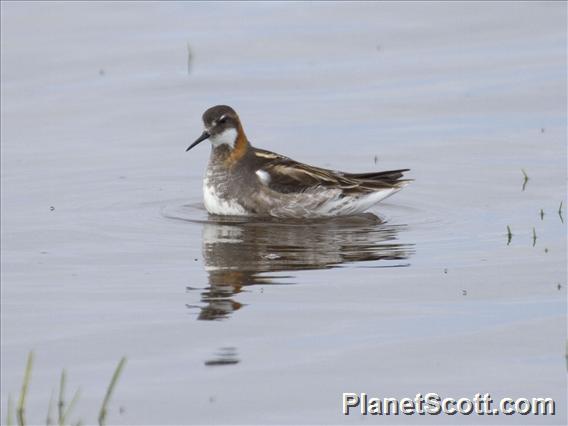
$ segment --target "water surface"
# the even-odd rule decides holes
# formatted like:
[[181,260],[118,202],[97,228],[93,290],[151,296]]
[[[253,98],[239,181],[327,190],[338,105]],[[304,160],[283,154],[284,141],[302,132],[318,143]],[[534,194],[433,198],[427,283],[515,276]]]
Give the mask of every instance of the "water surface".
[[[123,354],[129,358],[109,409],[110,424],[311,423],[526,423],[521,416],[366,418],[341,415],[341,392],[362,392],[381,397],[412,397],[430,392],[457,398],[488,392],[494,397],[554,397],[558,404],[556,417],[530,417],[531,423],[566,423],[566,216],[558,213],[560,203],[566,204],[566,5],[562,3],[313,3],[167,3],[2,3],[2,303],[2,420],[8,393],[18,393],[28,350],[35,350],[36,358],[28,404],[29,422],[42,424],[62,367],[67,369],[70,389],[82,387],[74,417],[93,423],[113,369]],[[201,133],[200,113],[221,102],[238,110],[252,144],[319,166],[356,172],[409,167],[415,182],[365,215],[351,219],[296,223],[209,218],[201,204],[201,179],[209,151],[205,143],[185,154],[187,144]],[[186,44],[193,51],[189,75]],[[524,186],[522,168],[530,177]]]

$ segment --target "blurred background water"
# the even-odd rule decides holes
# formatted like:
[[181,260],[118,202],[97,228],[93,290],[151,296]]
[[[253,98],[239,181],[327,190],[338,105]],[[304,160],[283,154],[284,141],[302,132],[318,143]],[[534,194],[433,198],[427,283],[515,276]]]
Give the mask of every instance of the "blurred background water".
[[[412,397],[429,392],[457,398],[488,392],[494,397],[551,397],[557,399],[557,416],[530,417],[530,423],[566,424],[566,207],[566,148],[566,4],[562,2],[396,3],[173,3],[1,2],[2,305],[2,422],[8,395],[17,396],[28,350],[36,352],[28,405],[29,422],[42,424],[62,367],[67,369],[70,389],[82,387],[74,418],[93,423],[113,369],[122,355],[129,357],[109,410],[110,424],[251,423],[361,423],[360,415],[341,415],[341,392],[363,392],[380,397]],[[183,150],[201,131],[201,112],[220,102],[235,107],[253,144],[311,164],[354,172],[409,167],[415,182],[367,215],[347,220],[295,224],[209,219],[201,204],[201,180],[210,149],[204,144],[187,154]],[[403,417],[366,419],[381,423],[486,424],[527,422],[524,416]],[[530,176],[523,189],[523,170]]]

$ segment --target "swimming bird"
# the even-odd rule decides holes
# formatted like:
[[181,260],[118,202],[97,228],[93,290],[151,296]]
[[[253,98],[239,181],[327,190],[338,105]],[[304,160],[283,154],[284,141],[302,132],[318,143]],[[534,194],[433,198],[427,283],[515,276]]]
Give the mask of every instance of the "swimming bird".
[[226,215],[295,218],[313,218],[352,215],[360,213],[402,189],[410,180],[402,178],[407,169],[362,173],[349,173],[316,167],[301,163],[279,154],[253,147],[247,138],[238,115],[233,108],[225,105],[217,105],[206,110],[202,117],[205,130],[185,151],[188,151],[206,139],[213,145],[203,184],[204,203],[209,214]]

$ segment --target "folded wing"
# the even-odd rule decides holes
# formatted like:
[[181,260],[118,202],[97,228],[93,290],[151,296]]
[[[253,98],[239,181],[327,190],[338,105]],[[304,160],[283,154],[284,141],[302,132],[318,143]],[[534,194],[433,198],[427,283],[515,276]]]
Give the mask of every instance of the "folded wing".
[[259,161],[258,174],[261,178],[262,183],[275,191],[283,193],[293,193],[302,192],[319,187],[341,189],[345,195],[352,195],[369,193],[384,189],[399,189],[406,185],[410,180],[401,178],[408,169],[402,169],[389,171],[362,173],[356,174],[330,170],[311,166],[297,162],[289,158],[263,150],[258,150],[255,154]]

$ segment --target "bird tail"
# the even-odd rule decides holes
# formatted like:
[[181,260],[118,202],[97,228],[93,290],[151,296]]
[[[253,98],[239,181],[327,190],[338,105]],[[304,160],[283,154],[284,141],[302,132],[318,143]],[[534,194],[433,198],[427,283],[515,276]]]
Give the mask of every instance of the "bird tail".
[[409,171],[411,169],[397,169],[399,170],[394,170],[378,172],[374,172],[354,174],[345,174],[346,177],[363,181],[369,184],[375,183],[384,185],[385,184],[390,185],[397,188],[401,188],[407,185],[413,179],[400,179],[403,177],[404,173]]

